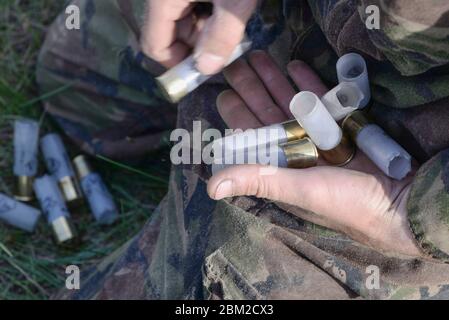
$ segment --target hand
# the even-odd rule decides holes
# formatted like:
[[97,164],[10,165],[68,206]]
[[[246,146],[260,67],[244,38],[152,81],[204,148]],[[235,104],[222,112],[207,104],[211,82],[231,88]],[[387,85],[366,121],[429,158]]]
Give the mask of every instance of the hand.
[[242,40],[244,35],[246,24],[256,7],[258,0],[211,0],[202,2],[212,2],[214,6],[212,16],[208,17],[196,15],[194,11],[195,3],[201,1],[189,0],[147,0],[146,21],[143,29],[142,46],[144,53],[166,67],[170,68],[182,61],[189,53],[193,47],[198,70],[206,75],[218,73],[229,59],[233,51]]
[[[220,172],[211,178],[208,184],[208,192],[211,198],[218,200],[235,196],[254,196],[280,202],[280,206],[304,219],[346,234],[355,240],[382,252],[415,256],[421,256],[421,251],[417,246],[409,228],[406,207],[412,176],[408,177],[402,181],[395,181],[385,176],[360,150],[353,161],[344,168],[329,167],[322,163],[319,167],[299,170],[291,169],[278,169],[274,175],[259,175],[261,166],[255,165],[236,166]],[[219,97],[217,103],[220,114],[230,128],[243,130],[282,122],[292,117],[289,110],[289,103],[296,92],[269,56],[262,52],[252,52],[249,57],[249,64],[241,59],[225,70],[225,76],[234,90],[225,91]],[[329,91],[310,67],[300,61],[293,61],[288,66],[288,73],[300,90],[313,92],[320,96]],[[304,210],[312,212],[307,214]]]

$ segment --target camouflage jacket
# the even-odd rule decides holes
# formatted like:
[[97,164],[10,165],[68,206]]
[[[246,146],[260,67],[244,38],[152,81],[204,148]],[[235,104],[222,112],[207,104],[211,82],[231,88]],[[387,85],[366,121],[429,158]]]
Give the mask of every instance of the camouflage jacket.
[[[413,183],[408,205],[410,226],[419,244],[432,259],[415,259],[387,256],[361,245],[342,235],[306,222],[276,204],[260,199],[245,197],[216,202],[207,197],[206,182],[210,175],[209,169],[201,165],[173,166],[168,194],[141,233],[113,255],[84,275],[81,292],[62,292],[59,297],[84,299],[91,298],[248,298],[449,298],[449,6],[446,0],[421,1],[417,0],[319,0],[296,0],[272,1],[266,0],[248,25],[248,33],[256,48],[268,50],[283,68],[290,59],[299,58],[311,65],[330,86],[337,84],[335,64],[339,56],[351,51],[361,52],[368,61],[373,97],[370,113],[375,120],[410,152],[422,165]],[[83,13],[81,31],[71,33],[64,28],[64,14],[59,17],[50,30],[40,56],[38,68],[38,81],[44,93],[68,83],[73,83],[72,89],[45,102],[45,107],[70,137],[87,152],[99,153],[116,158],[130,157],[158,148],[177,120],[177,127],[192,130],[192,120],[202,121],[203,128],[225,128],[214,106],[217,95],[227,87],[221,76],[215,77],[181,102],[177,109],[163,100],[154,83],[154,76],[163,70],[143,55],[138,45],[145,0],[74,0]],[[381,274],[380,289],[370,290],[365,285],[367,268],[372,265],[379,266]],[[380,10],[380,29],[366,29],[366,6],[375,4]]]

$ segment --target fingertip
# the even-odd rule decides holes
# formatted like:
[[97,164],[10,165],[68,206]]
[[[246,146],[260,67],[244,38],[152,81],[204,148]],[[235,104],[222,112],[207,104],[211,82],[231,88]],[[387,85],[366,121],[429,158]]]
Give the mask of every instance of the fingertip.
[[217,182],[215,176],[212,176],[207,185],[207,192],[210,198],[216,200],[215,197]]
[[230,179],[229,179],[227,174],[230,168],[219,171],[212,176],[208,182],[207,187],[207,192],[210,198],[216,200],[220,200],[224,198],[225,196],[225,192],[224,187],[228,186],[229,189],[229,183],[225,184],[225,186],[220,189],[220,185],[224,182],[232,180]]
[[223,118],[223,114],[225,110],[226,110],[228,105],[233,105],[236,97],[236,94],[231,88],[220,93],[217,98],[217,108],[219,113]]
[[301,60],[294,60],[287,64],[287,70],[290,75],[304,69],[304,68],[308,68],[307,64]]
[[221,200],[227,198],[229,198],[233,196],[233,181],[229,179],[224,180],[220,181],[216,184],[215,190],[213,189],[211,190],[212,196],[211,194],[212,199],[217,200]]
[[247,106],[238,93],[231,89],[224,91],[217,97],[217,110],[220,115],[229,128],[234,129],[240,129],[245,130],[251,128],[257,128],[262,125],[252,113]]
[[249,182],[248,177],[254,177],[258,172],[260,165],[235,165],[226,168],[218,172],[212,176],[208,183],[207,190],[210,197],[215,200],[220,200],[231,197],[235,196],[246,195],[246,187]]
[[265,51],[261,50],[254,50],[248,54],[248,58],[252,65],[253,64],[257,64],[262,63],[269,57],[267,53]]
[[230,95],[233,95],[234,91],[231,89],[227,89],[219,94],[217,98],[217,104],[223,104],[228,99]]

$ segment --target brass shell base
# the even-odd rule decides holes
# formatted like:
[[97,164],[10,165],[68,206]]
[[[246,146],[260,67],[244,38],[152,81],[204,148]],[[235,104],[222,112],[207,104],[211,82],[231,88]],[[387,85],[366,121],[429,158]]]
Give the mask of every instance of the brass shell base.
[[317,165],[319,156],[317,148],[314,144],[308,137],[304,139],[298,140],[281,145],[287,159],[288,167],[297,169],[308,168],[313,167]]
[[78,177],[81,180],[93,172],[93,170],[91,166],[88,161],[87,157],[83,155],[79,155],[73,159],[73,163]]
[[358,135],[361,130],[365,127],[370,124],[370,121],[365,114],[361,111],[355,111],[347,116],[343,121],[342,123],[342,127],[345,133],[350,136],[353,141],[356,141]]
[[68,218],[62,216],[55,220],[51,224],[55,239],[58,245],[69,245],[74,244],[78,242],[76,231],[71,222]]
[[347,136],[343,135],[342,141],[337,147],[333,149],[328,151],[324,151],[320,150],[320,156],[330,164],[336,166],[342,167],[346,165],[351,162],[354,157],[356,153],[356,149],[355,146]]
[[156,82],[160,90],[163,95],[170,103],[175,104],[177,103],[189,93],[187,87],[186,82],[176,74],[170,70],[164,74],[156,78]]
[[34,193],[33,186],[34,178],[32,177],[22,176],[18,176],[17,179],[15,197],[18,201],[27,202],[34,200]]
[[283,126],[287,136],[288,142],[290,142],[302,139],[306,137],[307,135],[306,131],[300,125],[297,120],[293,120],[281,124]]
[[83,203],[83,198],[78,182],[75,178],[71,177],[65,177],[58,182],[58,183],[64,198],[68,205],[73,206],[77,206]]

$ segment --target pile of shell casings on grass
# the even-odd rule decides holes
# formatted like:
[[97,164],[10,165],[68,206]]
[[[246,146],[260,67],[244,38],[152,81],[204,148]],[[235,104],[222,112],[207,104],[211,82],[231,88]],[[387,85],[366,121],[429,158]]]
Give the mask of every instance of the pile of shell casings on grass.
[[[14,196],[0,194],[0,220],[10,225],[29,232],[35,231],[41,216],[45,217],[53,232],[56,243],[62,245],[69,245],[79,243],[79,237],[71,217],[71,210],[75,210],[86,201],[95,220],[100,224],[109,225],[114,223],[118,217],[118,211],[111,194],[98,173],[93,170],[86,156],[80,155],[71,160],[60,136],[54,133],[50,133],[40,138],[40,128],[38,123],[30,119],[19,119],[14,122],[14,164],[13,171],[16,181]],[[47,170],[46,174],[40,175],[39,164],[39,149],[42,155]],[[32,206],[33,204],[40,205],[40,210]]]

